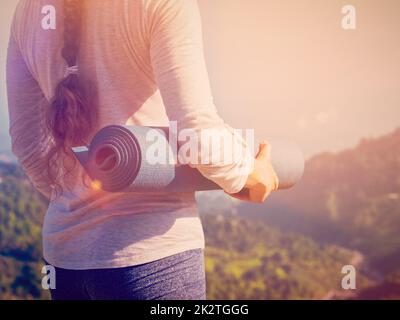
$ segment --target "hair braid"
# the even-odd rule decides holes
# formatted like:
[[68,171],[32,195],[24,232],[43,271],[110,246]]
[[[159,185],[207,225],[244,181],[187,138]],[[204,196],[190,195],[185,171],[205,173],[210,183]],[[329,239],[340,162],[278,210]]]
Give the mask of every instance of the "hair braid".
[[[60,81],[55,90],[55,93],[50,105],[50,109],[47,115],[47,123],[49,131],[53,139],[53,144],[51,149],[48,154],[48,159],[49,177],[53,186],[60,187],[60,183],[57,181],[60,177],[60,165],[64,166],[64,175],[72,171],[73,167],[66,168],[66,164],[65,155],[75,165],[76,162],[69,147],[85,144],[94,125],[95,117],[95,110],[90,109],[84,87],[81,82],[79,75],[74,73],[68,75]],[[64,0],[64,28],[63,39],[64,43],[61,53],[69,68],[77,65],[81,39],[82,19],[82,8],[83,0]]]

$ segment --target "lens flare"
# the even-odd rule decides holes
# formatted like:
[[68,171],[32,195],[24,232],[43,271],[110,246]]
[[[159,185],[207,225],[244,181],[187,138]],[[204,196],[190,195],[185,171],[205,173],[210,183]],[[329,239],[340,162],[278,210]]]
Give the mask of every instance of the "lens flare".
[[97,191],[101,191],[102,189],[102,185],[101,181],[95,180],[91,182],[91,186],[92,190]]

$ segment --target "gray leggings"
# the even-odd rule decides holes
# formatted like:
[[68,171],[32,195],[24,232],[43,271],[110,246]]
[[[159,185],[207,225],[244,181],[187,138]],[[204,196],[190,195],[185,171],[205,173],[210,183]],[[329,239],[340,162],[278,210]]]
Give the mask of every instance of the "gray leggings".
[[185,252],[146,264],[131,267],[111,269],[87,270],[78,271],[56,268],[56,290],[51,290],[52,300],[205,300],[206,296],[205,271],[204,268],[204,252],[200,249]]

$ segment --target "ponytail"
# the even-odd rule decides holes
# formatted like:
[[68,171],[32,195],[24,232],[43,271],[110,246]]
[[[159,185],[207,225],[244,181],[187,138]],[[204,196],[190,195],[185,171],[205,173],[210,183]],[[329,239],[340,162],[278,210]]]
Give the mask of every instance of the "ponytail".
[[83,0],[64,0],[64,29],[63,38],[64,44],[61,52],[62,56],[67,64],[67,71],[64,77],[56,87],[54,96],[50,104],[50,108],[47,113],[47,126],[53,139],[53,143],[48,155],[48,163],[50,183],[54,186],[61,186],[57,181],[60,177],[60,167],[64,166],[64,176],[74,169],[67,162],[71,163],[75,166],[76,162],[69,147],[86,144],[89,135],[94,125],[95,117],[95,110],[91,110],[83,85],[79,76],[79,72],[77,68],[81,37],[82,21],[82,8]]

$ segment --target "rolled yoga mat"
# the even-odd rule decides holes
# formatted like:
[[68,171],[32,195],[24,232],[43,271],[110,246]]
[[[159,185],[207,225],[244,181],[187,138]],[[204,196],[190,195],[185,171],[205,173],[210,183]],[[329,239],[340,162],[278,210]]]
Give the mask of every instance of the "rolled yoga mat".
[[[173,163],[153,164],[148,163],[145,156],[150,147],[154,147],[154,142],[146,138],[150,130],[157,130],[157,136],[165,140],[165,145],[169,148],[168,133],[168,128],[158,128],[134,126],[108,126],[98,132],[94,137],[89,147],[81,147],[73,148],[74,153],[92,180],[100,182],[102,190],[109,192],[187,192],[213,190],[221,189],[218,185],[202,176],[198,170],[186,165],[177,166]],[[304,170],[304,157],[298,146],[292,143],[275,140],[271,140],[271,162],[279,178],[279,189],[287,189],[295,185],[302,177]]]

